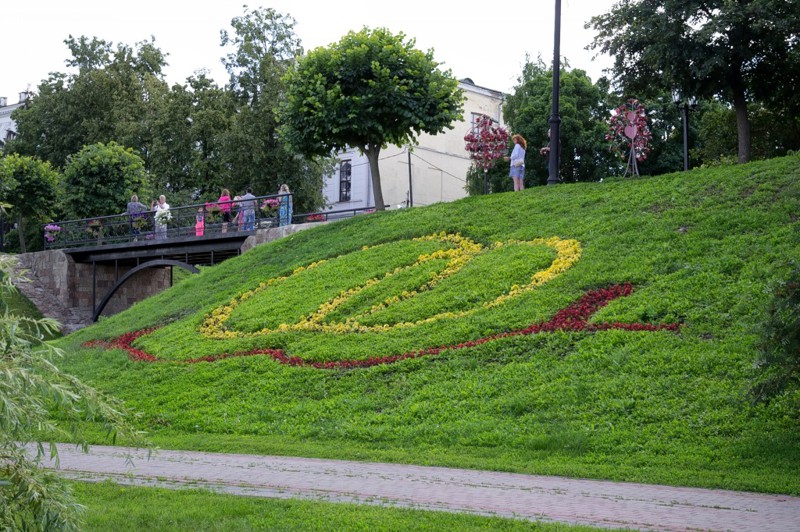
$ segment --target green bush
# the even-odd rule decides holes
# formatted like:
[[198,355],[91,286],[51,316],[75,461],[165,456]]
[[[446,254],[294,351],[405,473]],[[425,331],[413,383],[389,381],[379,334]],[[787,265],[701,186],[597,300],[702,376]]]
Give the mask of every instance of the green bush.
[[793,261],[791,271],[787,279],[779,284],[774,290],[772,299],[767,310],[767,318],[761,330],[761,340],[758,346],[760,354],[757,364],[761,371],[753,388],[753,394],[757,400],[768,400],[789,389],[796,390],[800,381],[800,265]]

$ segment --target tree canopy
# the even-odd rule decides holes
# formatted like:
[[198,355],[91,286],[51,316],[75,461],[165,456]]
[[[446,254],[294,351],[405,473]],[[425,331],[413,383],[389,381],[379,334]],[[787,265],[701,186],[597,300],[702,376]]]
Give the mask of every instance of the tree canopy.
[[748,0],[733,2],[726,0],[620,0],[608,13],[594,17],[587,25],[598,32],[590,48],[614,56],[613,78],[628,95],[646,97],[659,90],[676,91],[685,97],[718,98],[732,105],[736,112],[738,140],[738,161],[745,162],[751,158],[751,138],[748,105],[755,101],[773,101],[776,93],[797,99],[796,92],[783,88],[795,86],[800,67],[800,3],[781,0]]
[[75,74],[54,73],[38,87],[38,93],[32,97],[29,105],[15,110],[13,117],[18,126],[19,136],[9,143],[8,151],[38,157],[60,168],[66,163],[68,156],[77,152],[85,145],[113,141],[140,150],[148,144],[144,128],[150,102],[168,90],[161,71],[166,62],[165,56],[152,41],[138,43],[134,49],[122,43],[113,48],[113,43],[94,38],[70,36],[65,42],[72,55],[66,64],[79,70]]
[[463,116],[463,96],[450,72],[440,70],[431,50],[424,52],[416,49],[414,39],[406,40],[404,33],[394,35],[384,28],[372,29],[365,28],[358,32],[349,32],[338,43],[315,49],[299,60],[286,76],[286,98],[279,107],[279,119],[282,137],[301,153],[308,156],[326,156],[349,147],[359,149],[369,159],[376,209],[384,209],[378,162],[379,151],[390,144],[399,145],[415,143],[420,133],[436,134],[452,127],[452,123]]
[[64,198],[65,208],[69,217],[80,218],[117,214],[124,211],[129,198],[134,194],[144,196],[151,189],[142,159],[129,148],[124,147],[112,141],[106,145],[102,143],[87,146],[70,159],[64,171]]
[[9,214],[17,220],[17,231],[20,243],[20,249],[23,253],[27,251],[27,246],[25,236],[26,221],[39,222],[43,221],[54,212],[57,201],[57,192],[60,179],[58,172],[53,169],[49,162],[44,162],[36,158],[14,154],[0,158],[0,201],[10,205]]
[[231,19],[232,30],[221,31],[221,44],[227,50],[223,61],[230,75],[230,85],[219,87],[201,69],[183,83],[169,86],[162,77],[167,55],[158,48],[153,39],[130,46],[85,36],[64,40],[71,54],[66,62],[71,73],[55,72],[42,82],[27,104],[13,113],[20,135],[8,143],[5,152],[39,157],[60,171],[85,146],[115,143],[132,149],[142,160],[154,190],[164,191],[181,201],[216,200],[222,188],[243,193],[248,185],[257,193],[277,193],[280,184],[287,183],[294,194],[295,208],[300,212],[314,211],[323,204],[322,182],[329,165],[307,159],[285,145],[278,135],[274,108],[284,96],[283,75],[303,50],[293,31],[294,20],[271,9],[251,10],[244,6],[244,15]]
[[284,76],[296,59],[304,53],[294,30],[295,21],[291,17],[281,14],[270,8],[263,8],[252,11],[245,9],[245,15],[232,19],[233,35],[223,31],[221,41],[223,46],[232,45],[236,48],[223,59],[230,76],[230,88],[238,112],[232,115],[231,125],[225,138],[226,161],[232,173],[227,186],[240,191],[249,186],[263,193],[277,193],[281,184],[287,184],[294,195],[295,209],[300,212],[311,212],[322,206],[322,186],[324,174],[329,170],[327,166],[308,159],[291,150],[278,136],[275,108],[285,96]]

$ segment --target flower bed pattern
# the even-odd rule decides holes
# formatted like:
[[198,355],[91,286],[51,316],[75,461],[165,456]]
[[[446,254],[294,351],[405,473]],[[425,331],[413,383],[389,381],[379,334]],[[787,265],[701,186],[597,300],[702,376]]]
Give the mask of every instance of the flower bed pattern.
[[[507,245],[544,246],[552,248],[558,254],[549,267],[535,273],[525,285],[513,285],[509,291],[473,309],[457,312],[443,312],[419,320],[402,322],[393,324],[365,325],[352,318],[336,323],[325,323],[325,318],[351,298],[382,281],[434,259],[448,259],[447,266],[426,283],[414,290],[404,291],[401,295],[389,297],[373,306],[366,314],[373,314],[403,300],[408,300],[432,289],[440,282],[458,272],[478,254],[484,250],[483,246],[458,234],[440,233],[412,239],[416,241],[432,241],[453,246],[433,253],[420,255],[416,262],[408,266],[398,267],[379,278],[370,279],[364,284],[342,291],[338,296],[322,305],[310,315],[293,324],[282,323],[274,330],[283,331],[307,331],[337,333],[381,332],[396,328],[409,328],[446,319],[462,318],[481,308],[493,308],[534,289],[553,279],[573,266],[580,259],[581,247],[577,241],[554,238],[523,241],[496,242],[488,249],[496,249]],[[286,276],[273,278],[242,294],[208,314],[199,329],[200,334],[206,338],[223,339],[261,336],[274,331],[270,328],[249,332],[227,329],[225,325],[233,312],[240,304],[269,287],[286,280],[292,276],[318,267],[327,261],[323,260],[296,269]],[[370,249],[366,245],[363,250]]]
[[[276,361],[284,365],[309,367],[320,369],[353,369],[397,362],[402,360],[437,355],[446,350],[457,350],[470,348],[503,338],[559,331],[594,333],[614,329],[632,331],[679,331],[679,323],[656,324],[636,323],[589,323],[588,319],[612,300],[630,295],[633,291],[633,286],[629,283],[613,285],[604,289],[589,291],[581,298],[555,314],[551,319],[545,322],[535,323],[525,328],[491,335],[479,339],[456,344],[425,348],[395,355],[382,356],[378,355],[364,359],[355,359],[324,362],[313,362],[296,355],[288,355],[283,349],[260,348],[236,352],[202,356],[177,362],[182,363],[213,362],[224,358],[264,355],[270,356]],[[125,350],[132,360],[146,362],[165,362],[150,354],[133,346],[137,339],[156,330],[152,328],[124,334],[112,340],[97,340],[86,342],[82,346]]]

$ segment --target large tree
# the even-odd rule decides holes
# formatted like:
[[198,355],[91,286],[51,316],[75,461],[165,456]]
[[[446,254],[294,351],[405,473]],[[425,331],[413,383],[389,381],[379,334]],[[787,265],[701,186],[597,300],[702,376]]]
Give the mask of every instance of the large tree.
[[222,32],[222,45],[234,47],[222,60],[230,76],[230,89],[237,110],[232,116],[231,127],[225,139],[224,150],[230,173],[226,186],[233,190],[241,191],[249,185],[259,194],[277,193],[280,185],[286,183],[294,195],[295,212],[308,212],[318,209],[323,203],[322,191],[323,177],[326,167],[309,160],[290,150],[278,136],[274,109],[285,96],[285,86],[282,78],[303,51],[299,39],[294,32],[295,21],[290,16],[281,14],[269,7],[251,11],[245,8],[245,14],[232,20],[233,33]]
[[150,184],[141,158],[132,149],[124,147],[114,142],[106,144],[100,143],[87,146],[69,159],[64,171],[64,206],[68,216],[75,218],[102,216],[124,212],[127,203],[132,194],[138,194],[144,198],[150,191]]
[[50,164],[31,157],[14,154],[0,158],[0,189],[0,201],[10,205],[9,214],[16,219],[20,248],[23,253],[27,251],[27,245],[25,237],[27,222],[39,223],[43,221],[53,213],[56,207],[57,191],[60,177]]
[[733,106],[736,114],[739,162],[748,162],[751,156],[751,137],[748,105],[755,100],[773,100],[772,95],[787,83],[794,84],[793,77],[799,70],[800,50],[800,2],[779,0],[620,0],[608,13],[594,17],[587,25],[598,32],[590,48],[614,56],[613,78],[626,92],[644,98],[654,90],[676,90],[683,94],[703,98],[718,98]]
[[56,167],[63,167],[69,156],[89,144],[113,141],[141,150],[148,142],[143,125],[152,101],[167,89],[162,70],[166,63],[165,56],[153,41],[137,43],[135,49],[121,43],[114,48],[113,43],[95,38],[70,36],[65,42],[73,56],[65,63],[75,71],[71,74],[53,73],[39,85],[38,91],[27,106],[17,109],[12,116],[18,125],[19,136],[9,143],[8,151],[33,156],[49,161]]
[[436,134],[452,127],[452,123],[462,117],[463,96],[449,70],[441,72],[433,58],[433,51],[423,52],[415,48],[415,40],[406,40],[403,32],[395,35],[383,28],[373,29],[365,28],[358,32],[350,32],[337,43],[316,49],[301,59],[285,77],[287,97],[278,110],[284,139],[306,156],[326,156],[349,147],[358,148],[369,160],[376,209],[383,210],[385,206],[382,193],[378,161],[380,150],[390,144],[399,145],[415,143],[420,133]]

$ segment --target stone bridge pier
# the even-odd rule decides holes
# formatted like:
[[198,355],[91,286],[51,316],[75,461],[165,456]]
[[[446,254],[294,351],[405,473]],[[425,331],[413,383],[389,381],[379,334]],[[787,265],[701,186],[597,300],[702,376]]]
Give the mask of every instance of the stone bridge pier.
[[[97,301],[110,291],[120,277],[132,269],[135,265],[96,263],[79,263],[62,250],[50,250],[18,255],[20,269],[28,270],[25,276],[29,281],[18,280],[14,283],[26,297],[31,300],[44,315],[59,320],[63,326],[62,332],[66,334],[92,323],[93,314]],[[138,272],[135,281],[123,285],[116,290],[103,311],[103,315],[113,315],[150,296],[158,293],[172,285],[171,267],[149,268]]]

